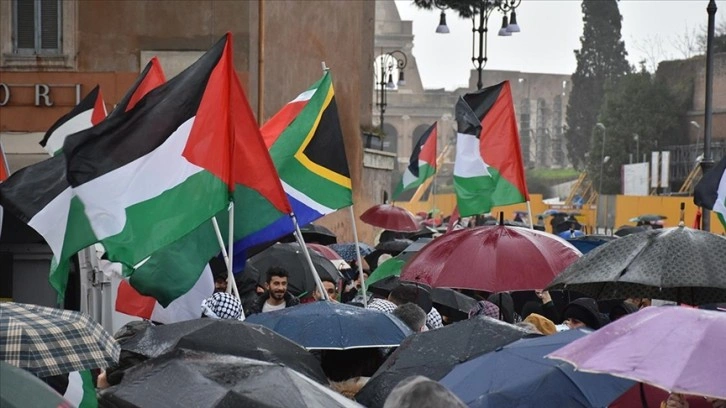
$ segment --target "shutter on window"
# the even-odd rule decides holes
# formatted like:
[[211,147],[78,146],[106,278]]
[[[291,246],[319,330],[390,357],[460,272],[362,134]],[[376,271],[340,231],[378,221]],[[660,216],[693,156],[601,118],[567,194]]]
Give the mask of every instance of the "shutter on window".
[[41,20],[41,49],[46,50],[59,49],[59,0],[41,0],[40,8]]
[[35,21],[34,0],[17,0],[16,6],[17,18],[16,30],[17,40],[17,49],[35,49]]

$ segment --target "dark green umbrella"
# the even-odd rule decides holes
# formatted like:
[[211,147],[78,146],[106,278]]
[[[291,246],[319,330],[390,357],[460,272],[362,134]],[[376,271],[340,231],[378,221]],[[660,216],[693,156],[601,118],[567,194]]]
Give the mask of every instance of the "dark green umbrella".
[[34,375],[25,370],[0,361],[0,407],[7,408],[23,408],[27,407],[52,408],[69,408],[73,406],[70,402],[65,399],[47,384]]

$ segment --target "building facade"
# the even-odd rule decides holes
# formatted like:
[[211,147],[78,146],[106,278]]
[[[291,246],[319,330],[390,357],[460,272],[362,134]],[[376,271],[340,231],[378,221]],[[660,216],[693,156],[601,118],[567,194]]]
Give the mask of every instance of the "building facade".
[[[413,148],[420,137],[433,122],[438,121],[438,149],[441,153],[448,144],[447,154],[437,175],[436,184],[441,192],[451,190],[455,154],[456,126],[454,107],[459,96],[476,89],[477,72],[472,69],[468,87],[449,91],[442,89],[425,89],[420,77],[414,52],[415,46],[423,46],[414,42],[412,21],[402,21],[393,0],[376,1],[375,47],[376,62],[383,60],[388,53],[399,59],[405,59],[405,85],[397,84],[397,68],[392,69],[390,78],[384,77],[382,85],[379,63],[374,68],[374,79],[372,115],[374,126],[380,126],[382,94],[385,94],[385,113],[383,117],[383,138],[376,147],[397,155],[398,169],[394,184],[398,181],[409,160]],[[510,80],[520,133],[524,163],[527,168],[556,168],[569,166],[563,135],[569,91],[571,87],[569,75],[485,70],[483,77],[484,87],[491,86],[505,80]],[[393,79],[393,84],[387,84],[389,79]],[[406,200],[411,194],[401,196]]]

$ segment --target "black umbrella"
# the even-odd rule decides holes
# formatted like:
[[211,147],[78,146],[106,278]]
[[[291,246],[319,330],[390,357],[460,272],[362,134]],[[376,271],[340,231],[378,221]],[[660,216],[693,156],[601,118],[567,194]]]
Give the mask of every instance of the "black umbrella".
[[613,234],[619,237],[625,237],[625,236],[641,232],[648,230],[649,229],[641,226],[634,226],[624,225],[620,227],[619,227],[617,231]]
[[[312,223],[299,228],[306,243],[315,243],[323,245],[328,245],[337,243],[337,235],[324,226],[313,224]],[[280,242],[296,242],[295,235],[291,234],[280,239]]]
[[367,289],[370,292],[381,297],[386,298],[391,291],[395,288],[400,285],[399,276],[389,276],[382,279],[376,281],[368,286]]
[[431,292],[431,298],[433,304],[441,314],[453,317],[458,320],[466,319],[468,317],[468,313],[476,304],[476,300],[453,289],[449,288],[434,288]]
[[177,350],[147,361],[129,370],[121,383],[102,392],[99,401],[101,407],[152,407],[156,408],[185,406],[194,407],[346,407],[358,407],[355,403],[285,366],[241,357],[185,350]]
[[401,345],[386,361],[356,396],[357,401],[370,408],[382,407],[391,390],[402,380],[410,376],[421,375],[437,381],[444,377],[455,365],[503,346],[521,338],[529,333],[513,325],[485,317],[476,317],[434,330],[413,335],[407,338]]
[[[278,243],[254,256],[248,260],[243,273],[256,278],[258,284],[263,285],[266,280],[266,271],[272,267],[282,267],[289,273],[288,282],[288,291],[296,296],[309,295],[315,290],[315,281],[308,267],[308,263],[300,246],[295,243]],[[333,263],[319,254],[309,251],[313,263],[321,278],[327,276],[336,281],[342,277]]]
[[161,326],[151,326],[122,343],[122,349],[152,358],[178,348],[244,357],[285,365],[323,384],[327,384],[327,379],[318,360],[306,350],[297,344],[265,327],[232,320],[208,319],[197,319]]
[[397,255],[403,251],[411,245],[413,241],[406,239],[394,239],[396,240],[387,241],[379,243],[375,248],[385,253],[388,253],[392,255]]
[[412,286],[417,288],[417,297],[415,303],[422,308],[428,314],[433,306],[431,294],[431,288],[425,285],[408,282],[400,282],[398,276],[390,276],[379,280],[367,287],[368,291],[386,299],[391,291],[402,284]]
[[682,227],[651,230],[617,239],[595,248],[570,266],[553,280],[548,289],[568,289],[575,290],[597,299],[620,299],[632,297],[642,297],[669,300],[694,305],[726,301],[726,238],[708,232]]

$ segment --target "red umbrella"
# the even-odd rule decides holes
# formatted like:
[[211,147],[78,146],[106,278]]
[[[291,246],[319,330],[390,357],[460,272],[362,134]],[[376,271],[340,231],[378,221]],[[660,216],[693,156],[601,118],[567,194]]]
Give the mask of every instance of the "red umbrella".
[[342,257],[336,252],[332,249],[324,245],[311,243],[306,245],[308,248],[318,252],[324,257],[331,261],[342,260]]
[[420,226],[414,215],[409,211],[403,208],[387,204],[380,204],[372,207],[365,211],[360,217],[362,221],[368,224],[389,230],[401,232],[416,232],[420,230]]
[[580,251],[563,239],[548,233],[525,228],[498,225],[466,229],[450,232],[436,239],[423,248],[404,266],[400,280],[421,282],[433,287],[445,287],[480,290],[494,292],[542,289],[546,287],[556,276],[581,256]]

